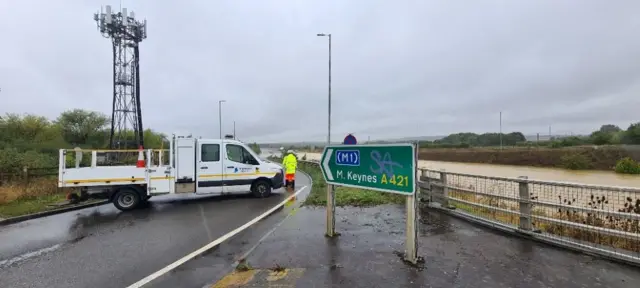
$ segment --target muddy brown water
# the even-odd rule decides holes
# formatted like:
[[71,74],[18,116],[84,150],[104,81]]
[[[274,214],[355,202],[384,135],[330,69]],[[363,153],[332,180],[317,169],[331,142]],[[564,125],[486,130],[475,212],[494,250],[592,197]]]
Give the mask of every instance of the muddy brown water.
[[[595,170],[579,171],[551,168],[546,168],[522,166],[501,165],[469,163],[448,162],[419,160],[419,167],[434,170],[439,170],[443,169],[448,172],[497,177],[508,177],[515,178],[521,176],[526,176],[530,179],[567,182],[598,185],[613,186],[635,187],[640,188],[640,176],[619,174],[612,171],[599,171]],[[322,154],[318,153],[306,153],[308,160],[320,160]]]
[[[419,167],[434,170],[443,170],[447,172],[495,177],[501,177],[516,178],[520,176],[526,176],[530,179],[595,185],[640,188],[640,176],[619,174],[612,171],[577,171],[561,169],[519,166],[447,162],[419,160]],[[551,184],[530,184],[529,189],[530,194],[538,201],[582,207],[595,208],[611,211],[619,211],[630,198],[633,205],[640,197],[640,193],[615,191],[615,189],[601,189],[585,187],[564,187],[555,185]],[[517,198],[519,193],[517,183],[510,181],[491,180],[478,177],[472,177],[453,175],[448,175],[449,184],[456,187],[464,188],[495,195],[499,195]],[[306,153],[308,160],[320,160],[322,154],[316,153]],[[515,202],[505,200],[507,206],[514,206]],[[547,206],[545,210],[554,210],[555,208]],[[604,197],[605,201],[598,201]]]

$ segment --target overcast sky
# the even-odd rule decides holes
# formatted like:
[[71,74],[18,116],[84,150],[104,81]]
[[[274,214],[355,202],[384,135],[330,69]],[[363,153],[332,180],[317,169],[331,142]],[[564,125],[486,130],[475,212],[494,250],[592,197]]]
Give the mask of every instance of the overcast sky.
[[[553,133],[587,133],[608,122],[625,127],[637,119],[640,102],[640,1],[562,0],[501,1],[355,0],[230,0],[186,1],[152,0],[123,0],[123,6],[135,12],[138,19],[148,19],[148,38],[141,43],[141,90],[144,126],[167,133],[187,132],[206,137],[218,136],[218,100],[223,99],[223,130],[230,134],[235,119],[239,139],[259,142],[325,140],[327,131],[328,40],[316,33],[332,33],[332,89],[333,101],[332,136],[336,141],[350,131],[362,139],[374,139],[447,134],[457,132],[499,132],[499,111],[503,111],[503,132],[521,131],[526,134],[547,133],[550,125]],[[2,0],[0,6],[0,113],[35,113],[53,118],[66,109],[81,108],[110,113],[112,97],[112,65],[111,42],[99,35],[92,15],[107,3],[119,10],[120,1],[96,0]]]

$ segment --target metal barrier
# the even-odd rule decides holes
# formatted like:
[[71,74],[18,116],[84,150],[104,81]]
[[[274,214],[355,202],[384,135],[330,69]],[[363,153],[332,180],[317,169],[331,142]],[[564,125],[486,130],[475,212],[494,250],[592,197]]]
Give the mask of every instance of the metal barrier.
[[454,216],[458,216],[508,232],[516,232],[537,240],[568,248],[640,265],[640,189],[624,187],[615,187],[535,180],[523,176],[518,178],[491,177],[424,169],[421,169],[419,200],[428,207],[447,211]]
[[[509,233],[515,233],[539,241],[569,249],[592,254],[640,266],[640,189],[625,187],[606,186],[528,179],[525,175],[518,178],[493,177],[424,169],[419,169],[421,175],[419,183],[420,189],[417,199],[428,207]],[[318,164],[320,162],[299,160],[301,162]]]
[[[63,153],[60,154],[61,159],[65,159],[64,163],[66,168],[74,168],[101,166],[135,166],[140,150],[100,150],[82,149],[78,150],[72,149],[62,149]],[[146,160],[147,156],[146,150],[151,150],[151,163],[158,166],[165,165],[169,165],[170,153],[169,149],[145,149],[143,152],[143,156]],[[76,161],[80,155],[80,161]]]

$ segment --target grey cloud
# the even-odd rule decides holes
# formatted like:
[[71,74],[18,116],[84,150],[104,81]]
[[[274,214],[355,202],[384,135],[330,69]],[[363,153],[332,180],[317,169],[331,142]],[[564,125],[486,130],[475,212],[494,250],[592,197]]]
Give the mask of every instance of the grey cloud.
[[[613,1],[579,0],[553,1],[397,1],[367,0],[253,1],[191,1],[141,0],[122,3],[149,21],[149,37],[141,45],[142,100],[145,126],[168,133],[176,131],[209,137],[218,135],[218,101],[223,99],[223,125],[225,133],[230,133],[235,120],[238,134],[245,141],[322,141],[326,139],[327,121],[327,39],[314,36],[320,32],[333,34],[333,116],[332,139],[340,139],[348,132],[374,139],[445,134],[465,131],[476,132],[499,131],[498,114],[503,110],[503,131],[521,131],[525,133],[547,133],[549,124],[556,131],[587,133],[606,122],[625,127],[637,118],[640,66],[640,38],[635,36],[640,27],[640,20],[636,16],[640,3],[632,0]],[[90,1],[68,0],[63,4],[40,0],[0,2],[0,34],[6,39],[0,47],[0,112],[28,112],[54,117],[63,110],[77,107],[109,113],[111,98],[111,56],[109,40],[99,36],[91,15],[106,3],[118,8],[120,1]]]

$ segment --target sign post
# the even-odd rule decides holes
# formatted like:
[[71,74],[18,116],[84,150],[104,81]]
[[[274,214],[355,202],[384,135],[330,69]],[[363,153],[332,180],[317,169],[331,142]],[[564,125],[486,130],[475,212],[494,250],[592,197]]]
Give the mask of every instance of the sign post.
[[415,194],[417,190],[417,149],[414,144],[386,144],[384,145],[332,145],[325,147],[320,164],[322,172],[327,184],[379,191],[399,194],[407,196],[406,205],[407,214],[406,249],[405,260],[414,264],[418,262],[417,251],[417,233],[416,224],[417,220]]
[[419,191],[418,181],[420,176],[417,168],[418,166],[418,156],[419,146],[417,143],[414,147],[414,183],[414,194],[407,196],[406,201],[406,237],[405,248],[406,246],[405,260],[413,264],[418,264],[418,254],[417,256],[418,248],[417,240],[418,234],[418,221],[419,221],[417,213],[418,209],[418,204],[416,192]]

